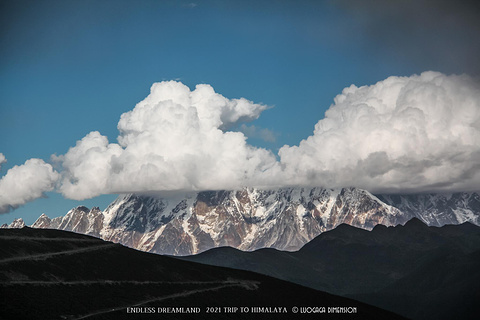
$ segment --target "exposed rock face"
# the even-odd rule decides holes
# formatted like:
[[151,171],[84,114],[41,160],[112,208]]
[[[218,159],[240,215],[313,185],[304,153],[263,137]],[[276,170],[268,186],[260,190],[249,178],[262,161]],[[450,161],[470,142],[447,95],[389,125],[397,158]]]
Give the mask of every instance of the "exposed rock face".
[[379,197],[382,201],[406,213],[414,216],[430,226],[442,226],[446,224],[461,224],[465,222],[470,222],[480,226],[480,195],[476,193],[455,193],[453,194],[428,194],[406,195],[384,195]]
[[43,213],[35,222],[34,224],[35,228],[51,228],[52,222],[51,224],[52,219],[50,219],[47,215]]
[[98,207],[91,208],[91,210],[84,206],[80,206],[71,210],[63,217],[58,217],[51,220],[47,215],[43,214],[33,223],[31,227],[38,228],[59,229],[100,237],[100,232],[103,227],[103,221],[104,219],[103,214]]
[[[414,216],[431,225],[455,224],[469,221],[478,225],[480,210],[479,196],[475,193],[446,196],[430,195],[436,201],[425,196],[376,196],[364,190],[349,188],[335,190],[318,188],[286,188],[274,190],[263,190],[246,188],[238,191],[214,191],[180,195],[175,197],[163,198],[130,194],[120,196],[102,212],[97,208],[89,209],[81,206],[71,210],[63,217],[51,219],[43,215],[31,226],[41,228],[54,228],[92,235],[144,251],[156,253],[178,255],[189,255],[204,251],[214,247],[229,246],[248,251],[266,247],[271,247],[283,250],[296,250],[324,231],[330,230],[343,223],[370,230],[377,224],[390,225],[403,224]],[[456,199],[451,206],[443,206],[441,199]],[[426,207],[429,200],[432,205]]]
[[329,230],[344,222],[363,228],[370,228],[379,223],[393,225],[406,222],[408,218],[404,217],[400,211],[382,203],[374,196],[365,191],[356,189],[328,190],[318,188],[308,189],[291,189],[268,190],[246,189],[235,191],[204,192],[175,199],[158,199],[135,195],[120,197],[105,210],[105,227],[101,235],[103,239],[119,242],[141,250],[167,254],[184,255],[204,251],[213,247],[229,246],[245,250],[252,250],[265,247],[272,247],[285,250],[296,250],[323,231]]

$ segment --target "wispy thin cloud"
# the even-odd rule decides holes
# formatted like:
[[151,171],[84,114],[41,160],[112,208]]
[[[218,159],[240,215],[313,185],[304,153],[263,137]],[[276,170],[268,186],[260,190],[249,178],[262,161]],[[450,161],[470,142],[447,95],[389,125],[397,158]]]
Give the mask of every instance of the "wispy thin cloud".
[[198,6],[198,4],[196,3],[190,2],[192,3],[188,3],[181,5],[185,8],[188,8],[192,9]]

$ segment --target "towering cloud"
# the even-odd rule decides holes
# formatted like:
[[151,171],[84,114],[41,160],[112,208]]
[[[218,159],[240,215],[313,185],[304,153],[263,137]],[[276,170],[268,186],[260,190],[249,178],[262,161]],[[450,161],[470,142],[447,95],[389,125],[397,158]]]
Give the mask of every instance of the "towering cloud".
[[480,185],[480,85],[478,81],[467,76],[447,76],[433,71],[410,77],[391,77],[372,86],[358,87],[351,85],[335,98],[334,103],[315,127],[314,134],[294,147],[285,146],[279,152],[281,163],[285,170],[285,180],[297,185],[351,186],[362,187],[374,192],[399,192],[477,190]]
[[[6,175],[0,180],[0,213],[4,213],[16,208],[28,202],[43,196],[44,192],[53,190],[56,182],[59,178],[59,174],[53,170],[52,166],[39,159],[29,159],[22,165],[14,167],[7,171]],[[1,153],[0,158],[3,156],[3,161],[5,158]]]
[[96,132],[89,133],[63,156],[59,158],[64,168],[62,184],[60,190],[65,196],[75,199],[84,199],[104,193],[221,189],[230,189],[244,185],[261,184],[269,179],[264,172],[274,172],[273,168],[278,165],[273,154],[266,150],[252,147],[246,143],[246,137],[240,132],[226,131],[238,123],[256,119],[267,106],[256,104],[242,98],[230,100],[217,93],[208,85],[199,85],[192,92],[187,86],[173,81],[153,84],[151,93],[131,111],[122,115],[118,125],[119,131],[118,144],[109,144],[107,138]]

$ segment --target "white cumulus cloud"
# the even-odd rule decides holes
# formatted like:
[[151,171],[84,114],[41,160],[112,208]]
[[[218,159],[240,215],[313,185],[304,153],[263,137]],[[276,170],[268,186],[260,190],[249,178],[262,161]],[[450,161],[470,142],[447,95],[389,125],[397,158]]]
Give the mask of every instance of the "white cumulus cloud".
[[406,192],[478,190],[480,183],[480,83],[468,76],[448,76],[433,71],[409,77],[391,77],[374,85],[361,87],[350,86],[334,99],[334,103],[326,113],[325,117],[316,124],[314,134],[296,146],[284,146],[279,152],[286,180],[295,185],[320,185],[332,187],[351,186],[365,188],[373,192]]
[[[22,165],[11,168],[7,172],[0,180],[0,213],[5,213],[27,203],[43,196],[45,192],[52,191],[56,183],[59,178],[59,174],[55,171],[51,165],[46,163],[42,160],[33,158],[28,160]],[[1,158],[5,161],[5,157],[0,155]]]
[[157,83],[152,86],[150,94],[131,111],[123,114],[118,124],[119,133],[118,143],[109,143],[106,137],[97,132],[92,132],[82,139],[64,155],[58,158],[62,163],[64,170],[60,190],[66,197],[79,200],[106,193],[140,192],[188,190],[230,189],[243,185],[261,184],[270,180],[266,175],[274,172],[273,168],[278,165],[273,154],[265,149],[255,148],[247,144],[243,133],[226,131],[239,123],[256,119],[268,106],[253,103],[245,99],[228,99],[217,93],[208,85],[199,85],[192,91],[182,83],[172,81]]

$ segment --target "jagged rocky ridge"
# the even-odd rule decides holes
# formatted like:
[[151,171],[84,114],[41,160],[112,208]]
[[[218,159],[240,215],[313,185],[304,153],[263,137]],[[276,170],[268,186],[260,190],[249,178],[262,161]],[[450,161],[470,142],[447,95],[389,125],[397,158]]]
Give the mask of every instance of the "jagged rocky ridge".
[[248,251],[268,247],[284,250],[296,250],[324,231],[330,230],[343,223],[369,230],[378,224],[389,226],[403,224],[415,216],[428,225],[460,224],[467,221],[479,225],[480,199],[478,193],[462,193],[450,195],[390,196],[376,196],[364,190],[353,188],[345,188],[336,190],[317,188],[286,188],[274,190],[263,190],[246,188],[238,191],[220,191],[202,192],[167,198],[130,194],[120,196],[102,212],[97,208],[89,209],[82,206],[70,210],[65,216],[52,219],[43,214],[31,227],[66,230],[91,235],[144,251],[156,253],[176,255],[188,255],[198,253],[214,247],[229,246]]
[[22,218],[17,218],[9,225],[5,224],[1,225],[0,228],[1,228],[20,229],[26,226],[25,222],[24,221]]

